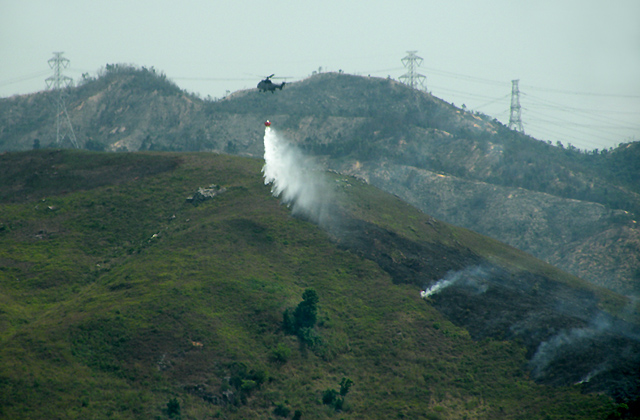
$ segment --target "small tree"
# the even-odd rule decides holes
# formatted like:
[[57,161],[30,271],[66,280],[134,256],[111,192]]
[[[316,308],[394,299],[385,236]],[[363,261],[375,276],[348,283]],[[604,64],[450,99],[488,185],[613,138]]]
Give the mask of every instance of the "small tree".
[[332,405],[335,403],[338,393],[335,389],[328,389],[324,391],[322,399],[323,404],[328,405]]
[[348,393],[350,388],[353,384],[353,381],[347,378],[343,377],[340,383],[340,390],[339,394],[335,389],[329,389],[325,390],[323,394],[322,399],[323,404],[331,406],[337,411],[341,411],[344,407],[345,397]]
[[340,395],[344,397],[345,396],[346,396],[349,391],[350,387],[353,385],[353,381],[350,379],[343,377],[340,383]]
[[167,415],[171,418],[179,418],[181,409],[180,410],[180,405],[179,401],[175,398],[172,398],[167,404]]
[[272,350],[271,357],[273,361],[279,363],[283,364],[287,362],[289,358],[292,350],[282,343],[279,343],[276,348],[277,349]]
[[315,290],[311,289],[306,289],[302,295],[303,301],[298,306],[294,312],[294,316],[297,330],[304,328],[310,328],[314,326],[317,320],[317,306],[319,299]]
[[291,334],[296,334],[297,332],[296,321],[293,313],[290,309],[286,309],[283,313],[283,328],[286,333]]
[[316,325],[318,309],[317,306],[319,299],[316,291],[312,289],[306,289],[302,295],[303,301],[299,303],[295,310],[286,309],[283,314],[283,328],[287,333],[297,335],[301,337],[303,335]]
[[282,417],[288,417],[288,416],[290,412],[290,408],[285,405],[286,404],[280,403],[275,407],[274,411],[273,411],[275,415]]

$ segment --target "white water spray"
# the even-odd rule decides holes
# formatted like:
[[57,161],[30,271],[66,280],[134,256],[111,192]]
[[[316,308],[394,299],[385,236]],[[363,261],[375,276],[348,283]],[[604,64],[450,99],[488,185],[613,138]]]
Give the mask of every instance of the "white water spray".
[[272,184],[271,192],[275,197],[280,197],[285,204],[291,207],[294,214],[301,214],[320,224],[326,223],[332,201],[332,194],[324,180],[321,172],[316,169],[312,161],[307,157],[296,147],[277,135],[276,131],[270,127],[265,127],[264,143],[265,151],[264,156],[265,164],[262,170],[265,184]]

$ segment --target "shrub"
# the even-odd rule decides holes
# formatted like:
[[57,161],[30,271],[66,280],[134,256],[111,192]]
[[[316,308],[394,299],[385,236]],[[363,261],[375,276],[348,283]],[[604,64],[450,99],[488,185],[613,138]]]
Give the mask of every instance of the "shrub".
[[338,393],[336,390],[332,389],[328,389],[324,391],[322,399],[323,404],[328,405],[333,405],[337,397]]
[[257,382],[253,380],[247,379],[243,379],[245,380],[242,380],[240,389],[244,392],[249,393],[258,386]]
[[349,391],[350,387],[353,385],[353,381],[347,378],[343,377],[340,383],[340,395],[342,396],[346,396]]
[[318,344],[320,344],[322,340],[315,330],[311,328],[306,327],[298,330],[298,336],[301,341],[308,346],[313,347]]
[[302,295],[303,301],[298,306],[294,312],[295,323],[297,331],[303,328],[311,328],[316,325],[317,317],[317,304],[319,300],[318,296],[315,290],[311,289],[306,289]]
[[181,411],[179,402],[176,398],[172,398],[167,404],[167,415],[171,418],[176,418],[180,416],[180,411]]
[[340,383],[340,390],[339,394],[335,389],[329,389],[325,390],[323,394],[322,399],[323,404],[331,406],[337,411],[343,410],[345,400],[344,399],[353,383],[353,381],[347,378],[343,377]]
[[254,390],[259,389],[262,384],[267,380],[267,372],[260,369],[248,369],[246,365],[242,363],[233,363],[229,366],[230,370],[230,375],[227,383],[223,382],[221,389],[221,393],[230,388],[235,389],[237,398],[234,402],[245,404],[247,398]]
[[275,415],[282,417],[288,417],[288,416],[290,412],[290,408],[285,405],[282,402],[275,407],[274,411],[273,411]]
[[287,333],[297,335],[303,343],[313,347],[320,342],[320,338],[313,329],[317,321],[317,314],[318,310],[317,306],[319,299],[315,290],[311,289],[306,289],[302,295],[303,301],[299,303],[295,310],[286,309],[283,314],[283,330]]
[[289,310],[291,309],[286,309],[283,314],[283,329],[286,333],[291,334],[297,334],[296,323],[293,313]]
[[282,343],[279,343],[276,349],[272,350],[271,359],[275,362],[284,364],[288,361],[292,350]]

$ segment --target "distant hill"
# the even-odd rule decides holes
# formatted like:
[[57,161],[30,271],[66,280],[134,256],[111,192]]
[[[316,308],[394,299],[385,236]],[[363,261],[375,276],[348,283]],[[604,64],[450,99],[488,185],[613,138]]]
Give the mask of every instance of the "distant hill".
[[[256,157],[262,157],[262,122],[270,118],[274,127],[327,168],[359,177],[396,195],[433,216],[499,239],[591,282],[628,295],[640,294],[640,233],[637,222],[640,211],[640,142],[625,144],[613,150],[582,152],[569,145],[558,147],[512,131],[485,115],[470,113],[423,92],[414,90],[392,80],[331,73],[321,74],[288,85],[276,94],[260,93],[255,89],[237,92],[219,101],[205,101],[181,90],[156,70],[111,64],[100,76],[68,91],[67,106],[79,142],[90,150],[127,151],[192,151],[205,150]],[[0,99],[0,150],[28,150],[37,138],[42,147],[55,147],[55,121],[51,111],[51,92]]]
[[[639,312],[631,300],[563,272],[516,249],[473,232],[434,219],[393,196],[356,179],[335,173],[324,174],[334,200],[331,222],[324,229],[295,216],[271,194],[261,177],[262,160],[211,153],[104,153],[81,151],[40,150],[0,154],[0,415],[4,418],[140,418],[315,419],[344,418],[604,419],[637,412],[640,383]],[[422,300],[419,291],[438,287],[443,289]]]

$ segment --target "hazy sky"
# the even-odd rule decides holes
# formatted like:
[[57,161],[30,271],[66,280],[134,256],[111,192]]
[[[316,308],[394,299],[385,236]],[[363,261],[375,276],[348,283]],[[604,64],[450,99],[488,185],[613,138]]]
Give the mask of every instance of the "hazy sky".
[[254,87],[261,78],[274,72],[292,82],[306,77],[319,69],[398,79],[405,72],[401,60],[408,50],[416,50],[424,60],[418,71],[426,76],[426,90],[447,101],[489,114],[508,124],[512,79],[520,79],[522,116],[525,132],[541,140],[561,141],[583,149],[612,147],[623,141],[640,140],[640,0],[508,0],[442,1],[430,0],[360,1],[356,0],[292,1],[238,1],[186,0],[180,1],[0,0],[0,98],[46,89],[45,79],[53,74],[47,62],[55,51],[62,51],[71,64],[64,74],[78,81],[83,73],[94,74],[108,63],[124,63],[157,68],[184,89],[219,99],[225,92]]

